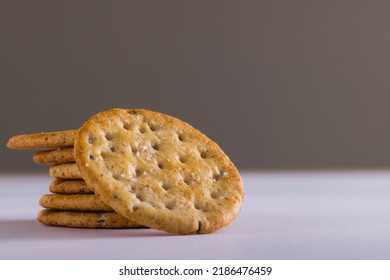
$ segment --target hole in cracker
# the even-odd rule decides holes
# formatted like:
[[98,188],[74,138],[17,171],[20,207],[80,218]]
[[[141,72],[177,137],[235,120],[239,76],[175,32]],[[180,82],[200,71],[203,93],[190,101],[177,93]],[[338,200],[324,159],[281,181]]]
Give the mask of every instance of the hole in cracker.
[[138,177],[144,175],[146,175],[148,172],[145,170],[140,168],[136,168],[135,171],[136,176]]
[[184,141],[185,139],[184,135],[181,133],[179,133],[178,136],[179,141]]
[[209,210],[209,206],[203,202],[198,202],[197,200],[194,204],[195,209],[199,210],[197,211],[208,212]]
[[157,165],[158,165],[158,168],[163,169],[164,167],[163,163],[160,161],[159,161]]
[[172,210],[175,206],[176,204],[174,200],[172,200],[165,203],[165,208],[169,209],[167,210]]
[[89,158],[90,160],[94,160],[94,156],[91,154],[90,153]]
[[194,208],[197,210],[201,211],[203,208],[203,204],[199,203],[200,202],[195,202],[194,204]]
[[213,199],[220,199],[221,197],[221,192],[216,190],[214,192],[213,190],[210,194],[210,197]]
[[88,143],[91,144],[95,143],[94,142],[93,138],[91,137],[88,138]]
[[116,152],[116,148],[114,147],[110,147],[111,152]]
[[110,141],[110,139],[111,141],[113,137],[111,133],[106,133],[105,136],[106,140]]
[[152,148],[157,151],[161,148],[160,147],[159,143],[155,142],[157,143],[153,143],[152,146]]
[[147,131],[146,127],[143,125],[142,124],[139,128],[139,132],[143,134],[144,133]]
[[157,130],[157,125],[153,124],[149,124],[149,126],[150,130],[154,132],[155,131]]
[[171,185],[167,183],[164,183],[160,186],[166,191],[168,191],[172,186]]
[[179,156],[178,159],[181,163],[185,164],[188,160],[189,159],[185,156]]
[[209,158],[209,153],[207,149],[202,149],[204,150],[199,150],[200,157],[203,159],[205,159]]
[[191,186],[195,185],[196,184],[196,180],[193,179],[189,177],[184,177],[183,180],[186,185]]
[[126,123],[123,124],[123,128],[126,130],[131,130],[131,124],[126,122]]
[[137,194],[136,192],[136,198],[141,201],[145,201],[145,197],[146,198],[144,194],[142,192],[138,192]]

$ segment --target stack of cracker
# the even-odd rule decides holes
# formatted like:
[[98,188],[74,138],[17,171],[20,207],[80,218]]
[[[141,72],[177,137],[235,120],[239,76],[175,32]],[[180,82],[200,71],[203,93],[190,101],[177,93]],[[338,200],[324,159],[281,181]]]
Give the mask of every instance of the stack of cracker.
[[42,196],[39,203],[44,209],[38,215],[38,221],[48,225],[75,227],[108,228],[130,228],[144,226],[172,233],[188,234],[213,232],[229,224],[234,220],[241,208],[244,194],[241,177],[233,164],[228,157],[215,142],[185,122],[161,113],[140,109],[113,109],[93,115],[79,130],[13,136],[6,145],[12,149],[40,149],[34,154],[33,161],[39,164],[50,164],[49,175],[54,178],[49,188],[51,193]]
[[100,228],[132,228],[141,226],[118,214],[110,207],[103,203],[83,179],[76,164],[74,152],[74,142],[77,134],[77,130],[63,131],[14,136],[8,142],[7,146],[12,149],[31,149],[38,150],[33,156],[33,161],[38,164],[50,165],[49,174],[53,179],[49,186],[49,190],[52,194],[46,194],[41,197],[39,204],[46,209],[39,212],[37,219],[41,222],[48,225],[71,227]]

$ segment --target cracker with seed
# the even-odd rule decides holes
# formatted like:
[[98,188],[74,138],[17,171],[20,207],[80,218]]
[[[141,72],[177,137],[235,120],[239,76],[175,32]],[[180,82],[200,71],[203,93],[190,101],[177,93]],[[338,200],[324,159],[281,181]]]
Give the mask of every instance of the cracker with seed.
[[60,210],[69,210],[92,211],[114,211],[111,207],[102,202],[98,195],[92,194],[75,194],[71,195],[57,194],[44,194],[39,201],[39,205],[45,208]]
[[125,228],[142,228],[142,226],[128,219],[127,219],[115,212],[79,212],[65,211],[45,210],[41,210],[38,215],[37,220],[44,224],[48,225],[57,226],[69,227],[82,228],[114,228],[118,229]]
[[46,132],[31,134],[17,135],[10,138],[6,146],[11,149],[51,149],[65,147],[70,147],[74,145],[75,138],[78,130],[66,130],[64,131],[50,132]]
[[86,182],[104,202],[120,214],[138,223],[152,228],[180,234],[209,233],[218,230],[233,221],[241,209],[244,193],[241,177],[233,164],[216,143],[188,124],[168,115],[141,109],[128,110],[122,109],[113,109],[93,115],[80,129],[75,141],[75,152],[76,160],[83,178]]
[[54,178],[63,179],[83,179],[78,167],[76,163],[65,163],[61,164],[55,164],[50,167],[49,171],[49,175]]
[[64,163],[75,162],[74,152],[74,148],[72,147],[68,147],[70,148],[62,148],[47,150],[40,151],[36,152],[33,156],[33,161],[38,164],[55,164]]
[[65,194],[94,194],[93,190],[89,187],[87,185],[84,180],[70,180],[56,179],[50,183],[49,189],[52,193]]

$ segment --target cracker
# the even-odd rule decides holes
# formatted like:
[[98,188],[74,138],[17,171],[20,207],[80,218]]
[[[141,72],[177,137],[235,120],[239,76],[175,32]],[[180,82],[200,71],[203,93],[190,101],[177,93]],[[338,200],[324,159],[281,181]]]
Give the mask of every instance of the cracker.
[[62,179],[83,179],[78,167],[76,163],[65,163],[61,164],[56,164],[51,166],[49,170],[49,175],[52,177]]
[[98,195],[92,194],[75,194],[71,195],[57,194],[44,194],[39,201],[39,205],[45,208],[61,210],[69,210],[92,211],[114,211],[111,207],[102,202]]
[[79,212],[65,211],[45,210],[41,210],[38,215],[37,220],[46,225],[59,226],[69,227],[84,228],[140,228],[144,226],[142,226],[128,219],[127,219],[115,212]]
[[92,189],[86,185],[85,181],[83,180],[68,180],[56,179],[50,183],[49,189],[52,193],[65,194],[92,194],[94,193]]
[[7,143],[7,147],[11,149],[44,149],[48,148],[49,149],[65,147],[70,147],[74,145],[75,138],[78,130],[64,130],[66,131],[48,132],[44,132],[40,133],[19,135],[11,137]]
[[237,215],[241,209],[244,192],[241,178],[236,168],[219,146],[200,132],[186,123],[170,116],[155,112],[139,109],[131,110],[114,109],[94,115],[79,130],[75,143],[76,162],[84,179],[106,204],[122,215],[148,227],[181,234],[208,233],[215,231],[229,224]]
[[33,161],[38,164],[55,164],[64,163],[75,162],[74,151],[74,147],[69,147],[71,148],[62,148],[47,150],[39,151],[35,153],[33,157]]

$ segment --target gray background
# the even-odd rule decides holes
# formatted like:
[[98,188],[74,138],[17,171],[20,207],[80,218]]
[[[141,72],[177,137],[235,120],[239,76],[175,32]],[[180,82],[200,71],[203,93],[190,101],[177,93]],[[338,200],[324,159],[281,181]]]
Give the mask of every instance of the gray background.
[[94,113],[114,107],[152,109],[176,116],[200,129],[220,145],[240,169],[386,167],[390,165],[389,147],[390,137],[388,121],[390,117],[390,5],[388,1],[22,1],[0,0],[0,130],[1,134],[0,157],[0,172],[47,170],[32,163],[32,151],[8,151],[5,146],[9,137],[16,134],[77,128]]

